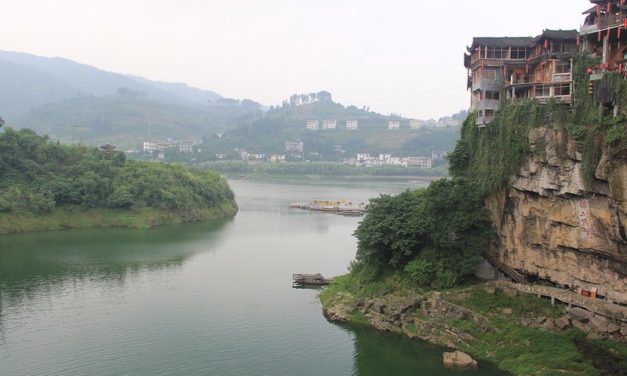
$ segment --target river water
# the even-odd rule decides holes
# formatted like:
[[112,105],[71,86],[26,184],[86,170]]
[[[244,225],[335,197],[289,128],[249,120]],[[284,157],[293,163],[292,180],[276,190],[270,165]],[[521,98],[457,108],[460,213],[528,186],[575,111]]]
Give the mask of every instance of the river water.
[[[362,202],[381,193],[398,193],[406,189],[424,186],[425,182],[322,182],[308,183],[231,181],[240,210],[235,219],[214,223],[172,225],[146,230],[118,229],[73,230],[43,233],[0,236],[0,375],[300,375],[458,375],[441,367],[441,348],[364,328],[340,326],[328,322],[323,318],[316,290],[291,289],[291,273],[320,273],[331,276],[345,273],[355,254],[356,240],[351,236],[360,218],[287,209],[289,202],[316,199],[347,199]],[[467,375],[494,375],[495,369],[486,366]]]

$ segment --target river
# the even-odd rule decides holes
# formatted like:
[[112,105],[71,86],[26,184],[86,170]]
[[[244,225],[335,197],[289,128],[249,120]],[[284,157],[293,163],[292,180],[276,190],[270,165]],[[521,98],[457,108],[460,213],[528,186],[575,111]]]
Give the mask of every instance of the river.
[[[71,230],[54,232],[0,236],[0,376],[41,375],[353,375],[458,375],[441,367],[441,348],[368,329],[334,325],[323,318],[316,290],[291,288],[291,273],[320,273],[331,276],[345,273],[355,254],[356,240],[351,236],[360,218],[287,209],[290,202],[314,199],[347,199],[362,202],[381,193],[398,193],[406,189],[424,186],[426,182],[267,182],[230,180],[240,209],[235,218],[223,222],[172,225],[146,230],[122,229]],[[481,370],[466,375],[493,375],[496,370],[484,365]]]

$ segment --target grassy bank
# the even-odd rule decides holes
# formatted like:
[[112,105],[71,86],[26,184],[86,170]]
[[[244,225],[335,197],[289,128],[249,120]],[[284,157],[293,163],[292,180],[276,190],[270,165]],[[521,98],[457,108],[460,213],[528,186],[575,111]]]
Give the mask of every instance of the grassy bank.
[[[345,275],[338,278],[319,295],[325,311],[333,310],[344,314],[346,321],[356,324],[372,325],[381,329],[395,331],[413,338],[418,338],[438,344],[457,348],[480,360],[493,362],[503,369],[515,375],[586,375],[625,374],[627,365],[622,359],[627,359],[627,345],[606,340],[588,340],[580,330],[573,328],[561,331],[543,329],[535,323],[563,316],[565,310],[559,306],[551,306],[548,301],[531,295],[510,296],[486,285],[477,283],[438,292],[415,288],[401,276],[396,274],[384,278],[369,280],[358,275]],[[394,313],[395,307],[412,307],[409,311],[398,310]],[[445,302],[434,309],[434,301]],[[398,330],[385,322],[397,323]],[[458,308],[450,311],[449,306]],[[416,303],[410,306],[408,301]]]
[[0,234],[4,234],[55,230],[106,227],[148,228],[158,225],[218,219],[229,217],[235,215],[237,208],[235,202],[228,202],[219,206],[211,208],[180,210],[169,210],[150,208],[144,208],[136,210],[123,209],[98,208],[85,210],[79,207],[62,207],[53,209],[49,214],[36,214],[29,212],[22,212],[0,213]]

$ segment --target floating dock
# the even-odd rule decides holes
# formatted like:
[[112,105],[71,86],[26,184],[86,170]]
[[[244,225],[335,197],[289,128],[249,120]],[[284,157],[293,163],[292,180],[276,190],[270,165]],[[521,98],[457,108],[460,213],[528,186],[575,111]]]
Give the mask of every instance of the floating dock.
[[319,286],[323,286],[328,285],[331,281],[331,279],[324,278],[321,274],[317,273],[317,274],[292,274],[293,280],[293,287]]
[[314,211],[329,212],[342,215],[351,216],[361,216],[365,214],[366,210],[366,204],[362,202],[360,203],[354,203],[350,201],[344,200],[331,201],[325,200],[315,200],[304,203],[294,203],[290,204],[290,208]]

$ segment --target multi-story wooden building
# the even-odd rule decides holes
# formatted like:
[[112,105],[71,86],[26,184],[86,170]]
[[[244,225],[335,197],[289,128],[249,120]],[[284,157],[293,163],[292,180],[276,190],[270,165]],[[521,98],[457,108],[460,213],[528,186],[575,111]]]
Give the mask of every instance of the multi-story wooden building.
[[505,99],[515,100],[519,98],[535,98],[542,102],[552,98],[566,103],[570,103],[572,87],[572,61],[577,49],[577,30],[546,30],[538,37],[495,37],[473,38],[473,42],[463,60],[468,71],[467,87],[471,90],[471,111],[477,111],[477,126],[484,126],[492,121],[495,113],[500,107],[501,101]]
[[471,111],[477,111],[477,125],[483,126],[492,120],[495,112],[499,109],[501,101],[501,95],[506,79],[507,72],[518,73],[524,72],[529,48],[533,41],[532,37],[482,37],[475,38],[464,57],[464,64],[468,71],[467,88],[471,90]]
[[520,98],[534,98],[541,102],[545,102],[551,98],[564,103],[571,103],[573,59],[577,52],[577,30],[544,30],[542,34],[535,38],[530,48],[524,71],[517,72],[513,71],[508,72],[508,80],[505,86],[506,99],[514,100]]
[[593,67],[593,73],[600,73],[608,71],[620,71],[621,73],[625,70],[627,62],[627,1],[623,0],[589,0],[594,6],[583,13],[586,17],[583,25],[581,29],[581,49],[586,52],[600,59],[600,65]]

